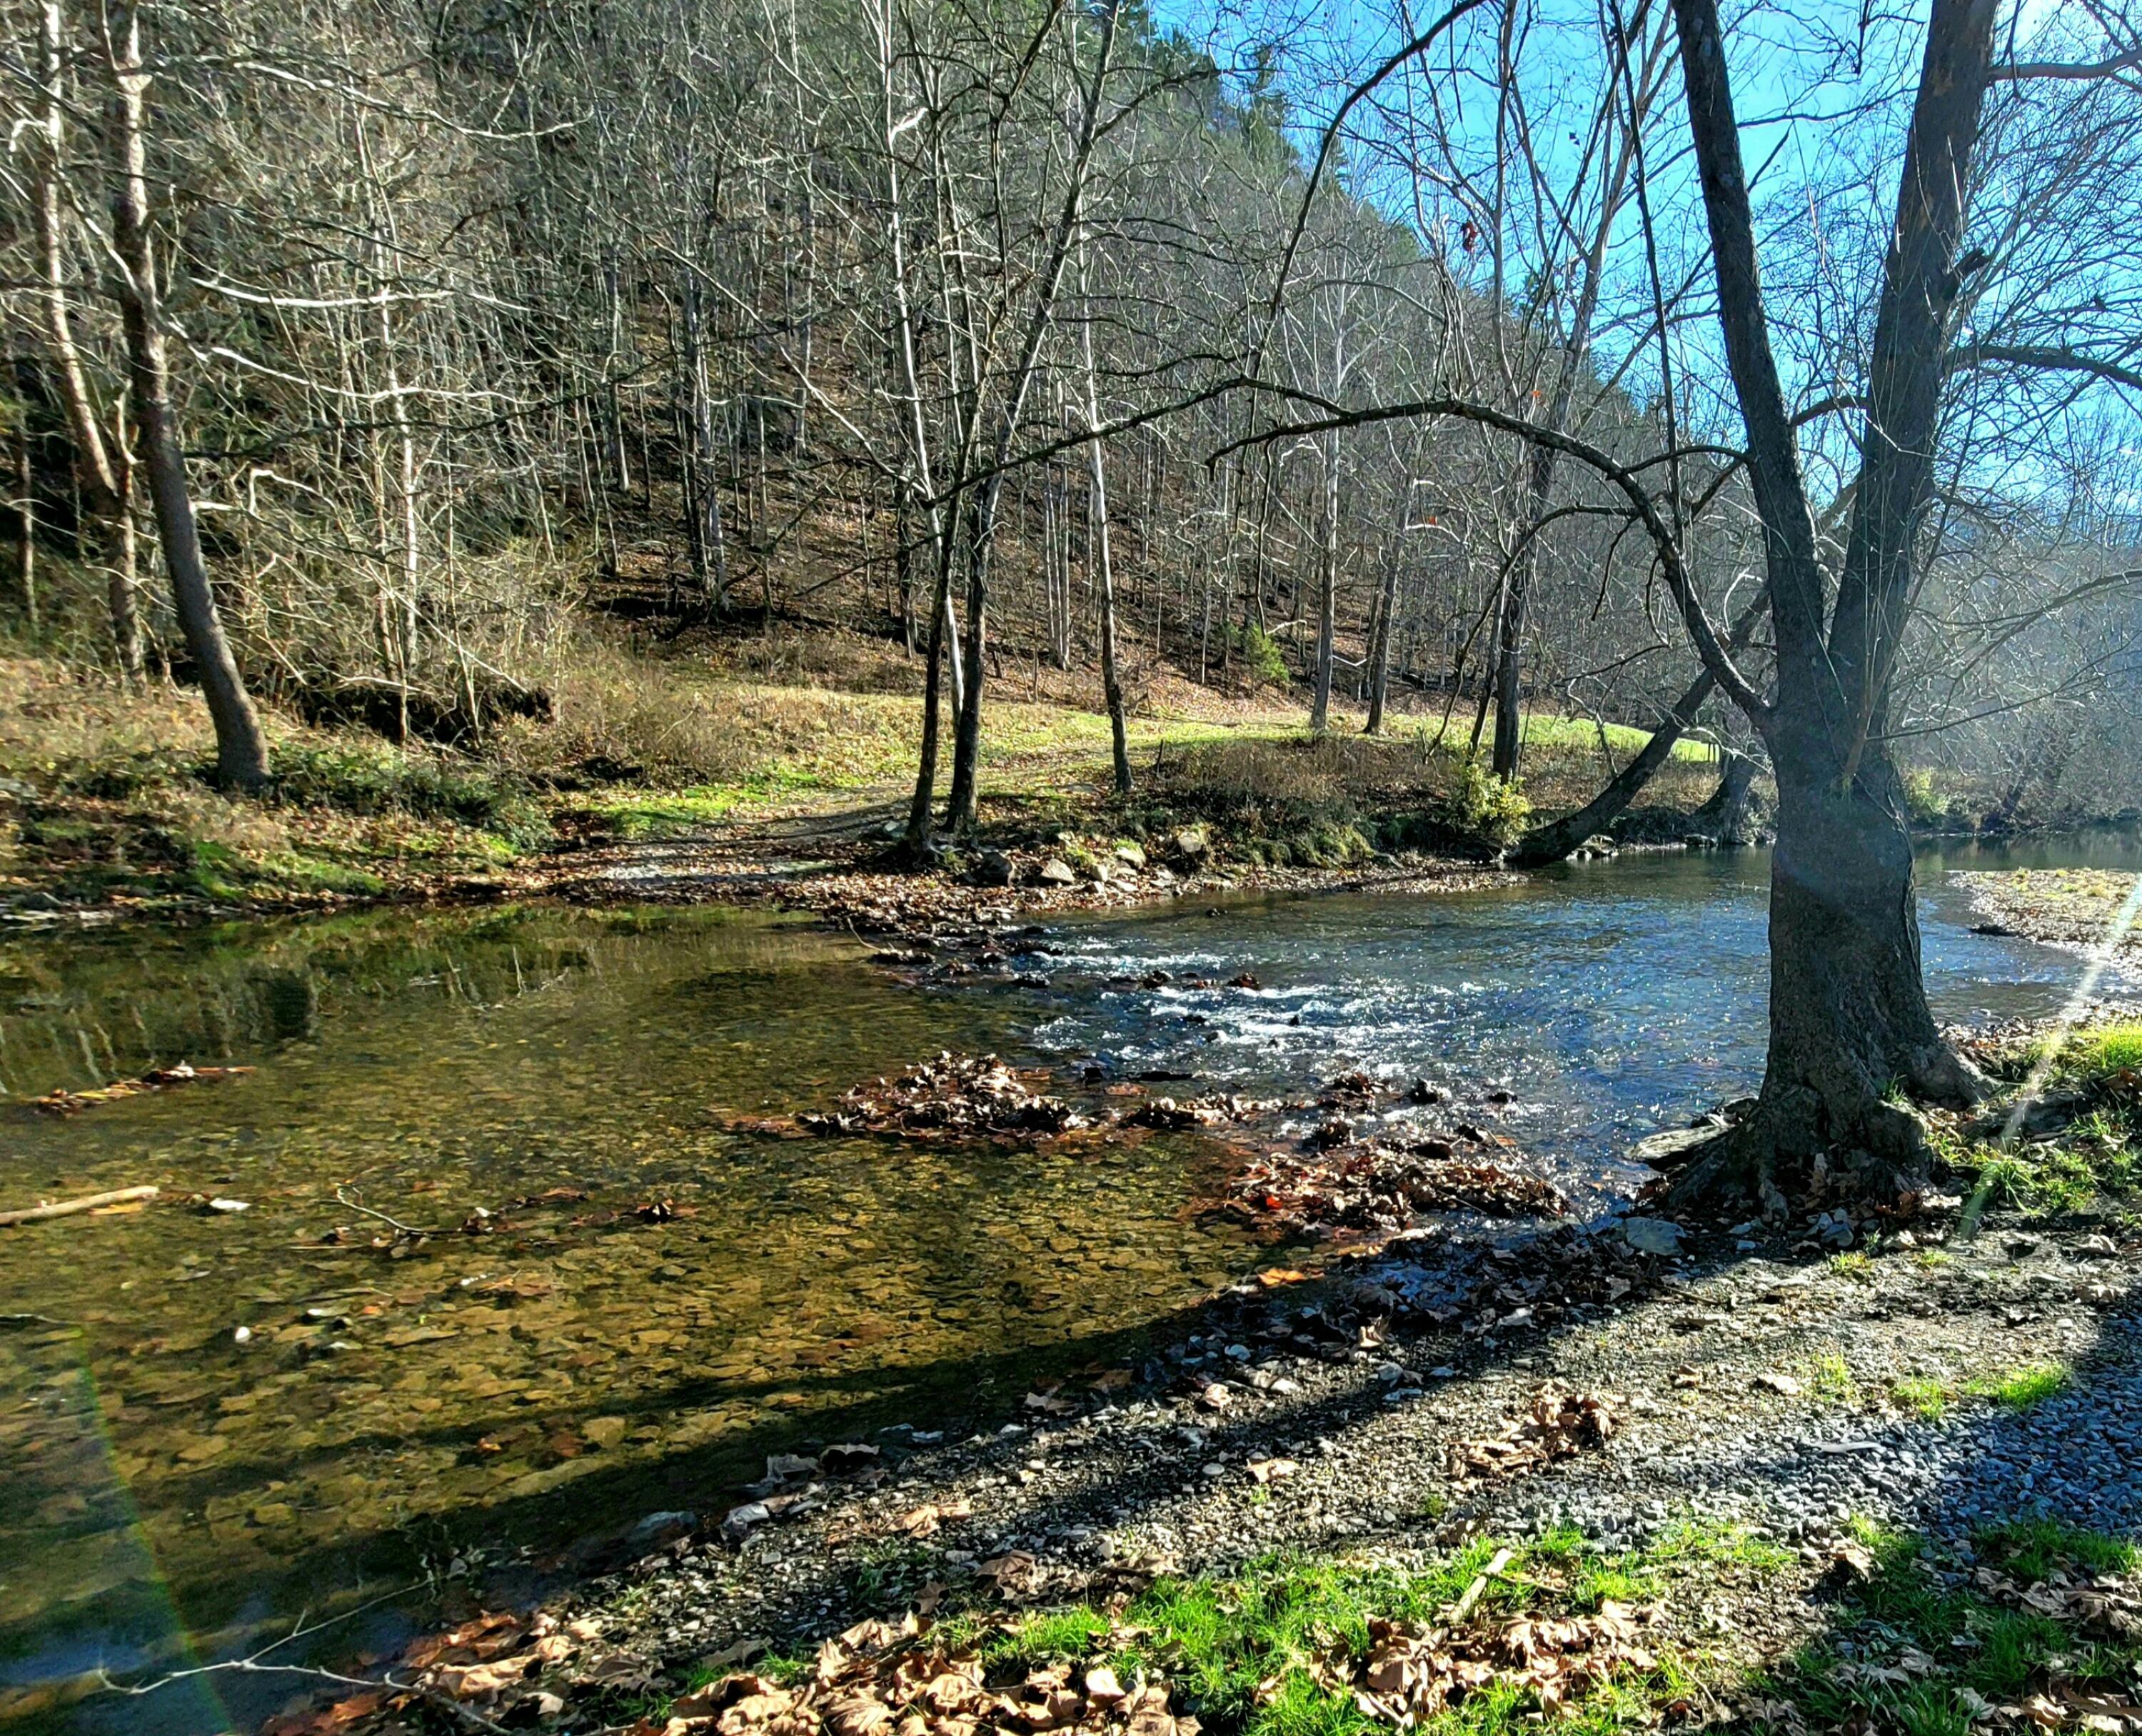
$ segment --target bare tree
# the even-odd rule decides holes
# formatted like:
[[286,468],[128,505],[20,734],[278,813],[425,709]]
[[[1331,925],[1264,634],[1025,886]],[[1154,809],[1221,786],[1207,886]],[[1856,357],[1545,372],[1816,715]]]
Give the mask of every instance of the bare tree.
[[236,788],[257,791],[270,777],[266,740],[224,630],[203,556],[175,411],[151,230],[144,105],[150,77],[143,66],[138,16],[131,7],[119,14],[111,58],[111,131],[116,161],[112,203],[115,248],[124,274],[121,294],[128,354],[133,413],[179,619],[215,728],[219,779]]

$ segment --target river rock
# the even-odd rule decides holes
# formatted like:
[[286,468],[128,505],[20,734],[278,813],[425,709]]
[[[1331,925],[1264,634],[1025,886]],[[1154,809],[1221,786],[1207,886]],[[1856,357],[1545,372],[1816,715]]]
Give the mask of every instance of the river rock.
[[1622,1225],[1623,1236],[1631,1248],[1638,1251],[1662,1257],[1671,1257],[1679,1252],[1684,1232],[1680,1225],[1667,1219],[1647,1218],[1630,1218]]
[[1114,854],[1118,862],[1133,870],[1143,870],[1147,865],[1147,857],[1143,848],[1134,843],[1124,843],[1117,846]]
[[1180,828],[1170,839],[1170,848],[1175,855],[1187,861],[1193,862],[1202,859],[1209,853],[1211,847],[1209,833],[1203,826],[1191,826]]
[[1631,1156],[1636,1161],[1655,1168],[1670,1167],[1676,1159],[1692,1149],[1717,1137],[1720,1129],[1710,1125],[1668,1130],[1639,1140],[1631,1150]]
[[972,876],[977,884],[986,887],[1002,888],[1013,885],[1015,877],[1015,866],[1011,858],[1001,850],[985,850],[976,860]]
[[[627,1541],[629,1546],[654,1546],[695,1531],[699,1524],[698,1514],[684,1509],[650,1512],[638,1521],[628,1536]],[[761,1507],[759,1518],[770,1517],[770,1511]]]
[[1069,887],[1075,884],[1077,877],[1072,868],[1060,858],[1052,858],[1044,863],[1038,871],[1037,878],[1044,884],[1059,887]]

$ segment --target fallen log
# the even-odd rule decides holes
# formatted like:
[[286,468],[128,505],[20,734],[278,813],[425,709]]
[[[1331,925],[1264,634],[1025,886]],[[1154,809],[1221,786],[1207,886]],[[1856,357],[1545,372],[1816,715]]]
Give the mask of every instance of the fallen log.
[[151,1185],[122,1189],[75,1199],[0,1212],[0,1228],[45,1221],[84,1213],[106,1207],[156,1198],[160,1189],[155,1185]]

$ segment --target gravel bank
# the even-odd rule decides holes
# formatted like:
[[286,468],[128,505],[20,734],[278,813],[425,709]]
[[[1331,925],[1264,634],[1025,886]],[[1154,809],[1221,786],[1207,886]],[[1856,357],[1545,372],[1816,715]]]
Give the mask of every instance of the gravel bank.
[[[776,1481],[729,1521],[726,1540],[680,1544],[575,1600],[614,1644],[674,1667],[753,1637],[785,1645],[829,1631],[1009,1555],[1023,1596],[1073,1596],[1141,1564],[1192,1572],[1223,1569],[1276,1547],[1434,1551],[1478,1530],[1519,1536],[1568,1522],[1610,1546],[1631,1545],[1690,1517],[1742,1522],[1799,1547],[1812,1565],[1846,1517],[1858,1513],[1963,1538],[1982,1517],[2038,1511],[2115,1531],[2142,1526],[2142,1397],[2127,1297],[2138,1245],[1994,1228],[1950,1252],[1900,1246],[1862,1262],[1742,1239],[1679,1264],[1654,1263],[1639,1295],[1611,1311],[1578,1306],[1549,1329],[1520,1320],[1481,1329],[1477,1309],[1449,1328],[1416,1310],[1397,1318],[1427,1329],[1309,1353],[1251,1330],[1321,1290],[1325,1308],[1436,1278],[1453,1285],[1561,1254],[1532,1237],[1420,1239],[1316,1285],[1217,1308],[1226,1329],[1187,1338],[1157,1359],[1161,1385],[1137,1394],[1047,1397],[1030,1418],[955,1444],[898,1429],[845,1476]],[[1604,1444],[1539,1469],[1482,1481],[1453,1474],[1453,1448],[1503,1433],[1545,1388],[1605,1395],[1621,1426]],[[1964,1392],[1987,1374],[2040,1363],[2071,1368],[2075,1386],[2021,1415]],[[1922,1382],[1958,1396],[1937,1421],[1916,1417],[1892,1395],[1896,1381]],[[1251,1467],[1276,1458],[1300,1467],[1269,1481]],[[1225,1400],[1200,1396],[1202,1380],[1225,1376]]]

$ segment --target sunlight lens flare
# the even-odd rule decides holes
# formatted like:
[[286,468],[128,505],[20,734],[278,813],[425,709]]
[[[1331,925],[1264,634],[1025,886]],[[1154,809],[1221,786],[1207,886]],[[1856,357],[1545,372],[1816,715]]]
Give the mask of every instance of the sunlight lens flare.
[[2142,874],[2139,874],[2127,896],[2115,913],[2100,944],[2090,956],[2075,987],[2067,1001],[2003,1128],[1999,1144],[2002,1151],[2011,1150],[2030,1107],[2038,1100],[2070,1035],[2095,1000],[2098,984],[2117,955],[2125,938],[2142,916]]

